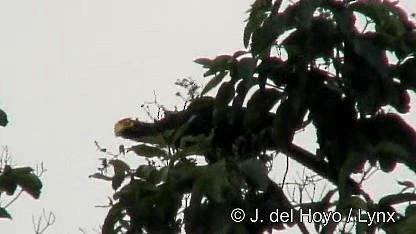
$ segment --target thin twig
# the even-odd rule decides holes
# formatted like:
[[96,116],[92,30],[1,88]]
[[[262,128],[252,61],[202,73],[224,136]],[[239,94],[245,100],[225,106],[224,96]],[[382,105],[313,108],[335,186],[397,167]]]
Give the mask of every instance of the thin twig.
[[286,178],[288,174],[289,166],[289,158],[290,157],[286,156],[286,164],[285,173],[283,177],[282,184],[282,189],[285,183]]
[[7,208],[12,204],[20,197],[23,192],[23,189],[21,189],[17,195],[4,206],[3,208]]

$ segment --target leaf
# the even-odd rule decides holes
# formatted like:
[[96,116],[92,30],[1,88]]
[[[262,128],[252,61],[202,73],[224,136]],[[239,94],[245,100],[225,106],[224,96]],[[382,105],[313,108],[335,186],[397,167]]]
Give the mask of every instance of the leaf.
[[204,186],[204,190],[208,199],[211,201],[218,203],[224,202],[226,199],[226,197],[232,195],[230,192],[230,185],[227,174],[226,163],[224,159],[220,161],[206,166],[200,175],[200,178],[203,182]]
[[140,165],[137,169],[135,173],[135,176],[139,177],[143,179],[148,180],[152,172],[156,170],[157,169],[153,166],[149,165]]
[[250,109],[254,109],[262,113],[266,112],[266,113],[270,111],[270,110],[277,102],[280,98],[282,94],[278,90],[274,89],[262,89],[264,90],[259,89],[254,93],[250,99],[247,104],[247,108]]
[[231,62],[235,59],[232,56],[228,55],[221,55],[219,56],[218,56],[213,60],[212,61],[207,72],[204,73],[204,77],[216,74],[216,73],[220,72],[220,73],[230,69]]
[[268,48],[270,48],[275,41],[280,35],[284,33],[286,29],[285,19],[282,14],[275,15],[277,14],[271,14],[268,19],[264,22],[262,26],[254,31],[252,35],[251,47],[251,51],[255,57],[260,54]]
[[238,51],[233,54],[233,58],[235,59],[245,54],[249,53],[249,52],[241,50],[239,51]]
[[290,70],[289,66],[285,66],[286,64],[281,58],[277,57],[265,57],[267,58],[262,58],[261,62],[256,69],[259,75],[259,77],[266,77],[272,80],[275,85],[276,83],[276,86],[282,86],[286,84],[287,71],[284,70]]
[[210,68],[208,67],[212,64],[212,60],[208,58],[199,58],[193,61],[198,64],[203,65],[204,68]]
[[356,225],[355,229],[356,233],[357,234],[366,234],[367,232],[368,225],[364,222],[357,222]]
[[238,83],[236,90],[237,95],[235,97],[232,104],[233,107],[242,107],[247,94],[250,88],[256,84],[254,82],[250,83],[249,84],[246,80],[242,80],[242,81]]
[[414,188],[415,186],[413,182],[409,181],[397,181],[398,184],[409,188]]
[[112,177],[107,176],[97,172],[98,173],[95,173],[89,176],[89,178],[93,178],[102,180],[107,181],[111,181],[112,179]]
[[287,11],[288,17],[289,17],[297,23],[297,27],[302,30],[304,29],[308,29],[311,27],[311,23],[313,15],[313,14],[318,6],[320,1],[310,0],[305,0],[297,2],[292,6],[294,6],[292,10],[293,11]]
[[177,190],[177,191],[186,192],[190,192],[190,191],[196,180],[199,172],[201,172],[201,167],[197,167],[185,164],[178,163],[173,167],[169,168],[167,172],[167,177],[169,180]]
[[407,234],[416,233],[416,214],[412,214],[414,215],[407,216],[402,220],[398,222],[387,227],[385,231],[389,234]]
[[149,182],[150,182],[155,185],[157,185],[163,181],[166,181],[169,169],[167,166],[165,166],[158,170],[154,170],[150,173]]
[[390,105],[395,108],[398,112],[404,114],[404,113],[408,113],[410,110],[410,97],[407,91],[403,85],[390,82],[384,82],[385,96],[385,103]]
[[182,149],[178,151],[174,154],[174,158],[183,158],[188,156],[203,155],[205,155],[204,154],[209,146],[209,143],[207,139],[205,142],[196,143],[192,145],[185,147],[181,147]]
[[381,207],[385,207],[392,206],[404,203],[407,203],[415,200],[415,196],[414,193],[400,193],[398,194],[390,194],[383,197],[379,200],[379,204]]
[[375,154],[379,156],[379,162],[385,160],[396,161],[400,163],[403,163],[416,173],[416,159],[414,156],[414,152],[416,152],[416,131],[397,114],[390,113],[388,114],[381,114],[369,119],[365,119],[360,122],[361,128],[366,135],[367,138],[370,139],[374,148],[373,150]]
[[22,175],[27,174],[33,172],[33,168],[29,167],[20,167],[18,168],[13,168],[13,173],[17,175]]
[[160,148],[152,146],[150,146],[143,144],[139,144],[141,145],[132,146],[134,147],[129,148],[128,152],[131,151],[135,152],[137,155],[150,158],[153,157],[167,157],[167,155],[166,151]]
[[379,159],[378,161],[380,166],[380,169],[384,172],[389,173],[387,172],[392,172],[395,168],[397,164],[396,158],[395,160],[394,157],[390,157],[393,155],[386,155],[380,156],[380,155],[383,155],[379,153]]
[[416,204],[409,204],[406,208],[405,212],[405,216],[409,216],[416,215]]
[[108,163],[111,165],[113,165],[114,171],[114,175],[112,178],[112,188],[115,190],[117,190],[121,185],[124,181],[127,174],[130,170],[130,167],[124,162],[120,160],[114,159],[116,160],[112,160]]
[[109,162],[109,164],[113,166],[114,170],[115,173],[128,172],[130,169],[129,165],[123,161],[122,160],[114,159]]
[[290,99],[282,101],[276,111],[275,117],[273,121],[273,136],[276,142],[279,147],[287,147],[292,141],[294,136],[296,124],[298,124],[293,120],[296,120],[296,113]]
[[412,153],[410,149],[402,146],[401,142],[396,142],[392,139],[386,139],[382,141],[381,141],[374,147],[374,151],[375,153],[378,157],[381,168],[384,172],[389,172],[393,170],[395,168],[396,162],[402,158],[406,158],[407,157]]
[[26,174],[22,174],[16,175],[16,182],[22,189],[33,197],[33,198],[38,199],[40,196],[42,187],[43,187],[42,183],[38,176],[34,174],[30,173],[24,173]]
[[[415,233],[416,231],[416,213],[415,204],[409,204],[406,209],[405,212],[405,217],[401,218],[397,221],[397,218],[395,223],[392,223],[386,227],[385,231],[389,234],[413,233]],[[384,206],[381,204],[390,205],[394,205],[402,202],[406,202],[406,199],[401,199],[402,196],[409,195],[413,197],[414,197],[414,193],[409,193],[405,194],[397,194],[389,195],[380,199],[380,203],[379,201],[380,206]],[[395,200],[398,201],[402,201],[400,202],[391,202]]]
[[397,73],[400,79],[402,84],[407,88],[412,90],[416,93],[416,58],[412,58],[408,59],[397,67]]
[[367,65],[373,68],[381,78],[385,79],[389,76],[388,61],[384,51],[376,45],[374,41],[376,39],[371,37],[358,36],[352,39],[353,47],[355,53],[363,59]]
[[209,108],[214,106],[215,100],[213,97],[205,96],[193,100],[189,105],[187,109],[190,112],[196,113],[202,111],[200,110],[204,110],[209,109]]
[[381,4],[380,4],[376,1],[377,2],[366,1],[368,2],[364,2],[360,1],[362,2],[353,2],[349,7],[350,9],[361,13],[368,17],[372,18],[377,23],[379,23],[384,19],[389,16],[389,14],[388,10],[385,5]]
[[1,207],[0,208],[0,218],[5,218],[12,219],[11,215],[9,214],[5,208]]
[[344,199],[346,195],[349,194],[349,191],[346,191],[347,187],[346,184],[348,179],[355,169],[365,161],[367,160],[360,152],[352,151],[352,150],[346,154],[346,158],[343,163],[339,172],[338,184],[339,188],[339,193],[340,199]]
[[325,55],[332,56],[326,51],[333,49],[335,45],[341,41],[339,35],[337,31],[335,21],[331,20],[324,17],[313,18],[311,29],[311,32],[313,36],[312,41],[313,45],[319,48],[313,48],[316,53],[322,53]]
[[406,31],[406,25],[408,20],[403,10],[399,8],[394,4],[390,2],[384,2],[381,4],[377,2],[368,1],[364,2],[362,1],[358,1],[351,4],[349,8],[366,16],[370,18],[374,21],[375,25],[375,29],[378,33],[395,38],[402,36]]
[[247,128],[256,128],[263,123],[263,119],[266,114],[268,114],[272,107],[277,103],[281,96],[281,93],[275,89],[259,89],[254,93],[250,99],[247,104],[247,110],[246,114],[244,118],[244,126]]
[[269,182],[268,179],[268,172],[266,166],[260,161],[254,158],[250,158],[250,159],[244,161],[238,164],[239,168],[243,174],[248,184],[252,187],[261,191],[265,191],[267,188]]
[[[297,30],[291,33],[282,43],[282,44],[288,55],[288,58],[291,59],[301,57],[306,55],[311,54],[311,49],[313,48],[308,47],[307,41],[308,43],[309,41],[310,40],[305,40],[305,38],[311,38],[311,35],[309,35],[303,31],[302,31],[298,29]],[[310,60],[310,57],[306,58]]]
[[115,234],[116,223],[122,220],[124,216],[123,212],[124,208],[124,207],[121,203],[117,203],[113,205],[112,205],[110,209],[107,214],[106,219],[105,217],[104,223],[102,227],[102,234]]
[[201,180],[197,180],[192,186],[190,203],[188,207],[186,207],[184,212],[186,221],[193,223],[196,218],[200,209],[201,203],[202,198],[204,194],[204,188],[203,181]]
[[216,87],[223,79],[228,73],[226,72],[220,72],[220,73],[213,77],[204,87],[201,93],[201,95],[204,95],[212,89]]
[[234,88],[234,84],[230,82],[224,82],[220,87],[218,91],[215,99],[216,101],[216,105],[219,106],[227,106],[230,101],[234,98],[235,91]]
[[[310,59],[322,57],[324,59],[331,59],[333,56],[334,47],[340,42],[337,32],[335,23],[331,20],[327,19],[323,17],[317,17],[312,19],[311,24],[310,30],[304,30],[298,29],[290,34],[282,43],[287,53],[289,58],[300,58],[310,60]],[[304,38],[308,38],[307,40]]]
[[10,166],[6,166],[3,173],[0,177],[0,190],[4,190],[9,195],[13,194],[17,186],[19,186],[26,192],[36,199],[38,199],[40,195],[42,186],[42,182],[40,181],[39,177],[32,173],[33,169],[29,167],[11,168]]
[[176,144],[186,133],[187,131],[190,127],[192,122],[193,122],[196,117],[195,115],[194,115],[190,117],[185,124],[182,125],[173,132],[172,141],[173,142]]
[[8,123],[8,120],[7,115],[1,108],[0,110],[0,126],[1,126],[5,127]]
[[244,29],[244,33],[243,42],[245,47],[248,47],[251,36],[254,31],[259,27],[260,27],[263,22],[267,17],[267,12],[271,10],[272,5],[272,1],[270,0],[256,0],[249,11],[250,12],[249,17],[247,20],[247,23]]
[[351,35],[351,32],[355,30],[356,30],[355,25],[356,21],[356,17],[354,16],[353,12],[345,10],[341,11],[335,10],[333,10],[334,18],[340,31],[345,35]]
[[125,179],[125,175],[119,174],[115,174],[112,178],[112,185],[111,183],[113,190],[116,190],[121,186]]
[[166,141],[163,136],[162,134],[158,134],[154,135],[144,136],[137,139],[136,141],[148,144],[156,145],[161,146],[161,147],[166,146]]
[[17,187],[16,179],[15,176],[12,171],[13,169],[8,165],[7,165],[3,168],[3,172],[0,176],[0,191],[5,191],[7,195],[13,195]]
[[189,147],[199,146],[196,148],[199,148],[198,149],[194,148],[191,150],[190,151],[199,151],[199,149],[207,147],[209,146],[210,142],[210,141],[207,136],[203,134],[198,134],[200,135],[191,135],[185,136],[181,139],[180,146],[181,149],[179,150],[184,150]]
[[255,83],[254,78],[253,80],[253,75],[255,71],[256,65],[256,60],[252,58],[242,58],[238,63],[238,72],[242,79],[246,81],[249,86],[253,83]]
[[261,54],[267,49],[271,47],[278,37],[287,31],[294,27],[303,28],[309,28],[311,24],[311,20],[314,12],[320,1],[303,0],[305,1],[299,1],[291,5],[282,13],[278,13],[278,8],[280,7],[281,1],[276,1],[271,14],[269,16],[264,22],[261,27],[258,28],[253,32],[252,37],[251,50],[254,56]]

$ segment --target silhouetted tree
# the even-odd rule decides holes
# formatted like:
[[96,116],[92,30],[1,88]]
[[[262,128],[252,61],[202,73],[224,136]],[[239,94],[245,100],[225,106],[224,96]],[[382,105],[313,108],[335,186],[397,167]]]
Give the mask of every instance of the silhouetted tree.
[[[115,125],[115,135],[140,143],[125,149],[148,159],[148,164],[133,169],[119,157],[103,160],[103,168],[114,167],[114,176],[108,176],[104,173],[95,173],[93,177],[110,180],[115,191],[102,231],[106,233],[172,233],[184,230],[188,233],[259,233],[298,225],[303,234],[309,232],[304,222],[300,222],[300,209],[310,209],[314,212],[339,212],[344,223],[355,220],[356,233],[375,233],[379,228],[389,233],[416,233],[416,210],[413,202],[416,198],[414,191],[395,194],[385,194],[377,202],[353,175],[359,173],[367,174],[369,168],[379,167],[384,172],[391,173],[399,162],[416,173],[416,132],[400,116],[410,111],[408,91],[416,91],[416,26],[395,2],[376,0],[361,1],[337,0],[301,0],[282,9],[282,1],[258,0],[252,5],[244,32],[244,45],[248,51],[239,51],[231,55],[221,55],[213,59],[201,58],[195,61],[207,70],[203,76],[212,77],[200,94],[193,99],[182,111],[165,112],[165,116],[150,123],[133,119],[123,119]],[[298,162],[335,186],[336,190],[331,190],[319,200],[293,206],[293,202],[278,184],[269,178],[268,164],[275,158],[276,153],[281,153]],[[292,143],[297,131],[311,125],[315,127],[319,147],[314,154]],[[358,222],[359,209],[371,214],[378,212],[392,218],[368,223]],[[293,212],[293,220],[272,223],[269,216],[275,210]],[[339,225],[335,222],[315,223],[315,231],[323,233],[334,233]],[[246,212],[246,218],[237,223],[229,215],[237,207]],[[414,187],[411,181],[401,181],[408,190]],[[218,91],[214,97],[206,94],[218,85]],[[247,217],[256,217],[256,207],[260,222],[251,222]],[[405,209],[399,210],[394,207],[404,203]]]

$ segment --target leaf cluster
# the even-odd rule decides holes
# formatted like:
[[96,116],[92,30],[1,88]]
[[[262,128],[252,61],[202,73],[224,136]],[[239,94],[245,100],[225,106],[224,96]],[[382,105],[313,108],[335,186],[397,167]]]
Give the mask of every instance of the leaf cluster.
[[[334,208],[346,216],[349,209],[364,209],[370,212],[396,212],[394,205],[413,201],[415,193],[391,194],[376,202],[352,176],[357,173],[365,173],[364,167],[368,164],[388,173],[400,162],[416,173],[416,131],[401,118],[401,114],[410,112],[410,92],[416,92],[416,27],[395,3],[380,0],[362,1],[302,0],[281,9],[282,1],[256,0],[250,9],[243,40],[246,50],[213,58],[200,58],[194,61],[206,69],[204,76],[210,78],[200,97],[193,100],[185,110],[172,112],[163,119],[148,123],[137,120],[125,119],[116,123],[115,135],[140,142],[129,149],[137,155],[161,160],[163,167],[153,162],[131,170],[127,164],[113,161],[115,175],[111,179],[115,191],[114,200],[103,227],[103,233],[179,232],[183,229],[189,233],[259,233],[298,224],[303,233],[309,233],[301,223],[254,223],[247,221],[235,223],[229,218],[230,210],[238,207],[250,212],[258,208],[267,214],[276,209],[285,210],[294,209],[280,187],[268,177],[268,162],[274,159],[271,152],[280,152],[302,164],[336,186],[339,199],[333,198],[333,191],[311,206],[324,212]],[[375,233],[379,228],[391,233],[413,233],[415,216],[413,204],[402,214],[397,213],[396,224],[375,223],[370,226],[356,225],[356,233]],[[315,127],[319,148],[316,155],[292,143],[295,133],[310,125]],[[316,224],[316,231],[327,233],[336,232],[336,224],[325,225]],[[361,16],[368,24],[362,30],[357,23]],[[216,95],[208,96],[217,87]]]
[[[33,173],[33,169],[29,167],[19,167],[13,168],[9,165],[5,165],[1,171],[0,178],[0,197],[6,195],[11,196],[16,195],[17,188],[20,187],[22,191],[26,192],[34,198],[38,199],[41,193],[42,186],[42,182],[40,180],[38,176]],[[7,211],[6,209],[8,205],[4,206],[0,206],[0,218],[7,218],[11,219],[11,215]]]
[[[42,187],[42,183],[37,175],[33,172],[33,168],[29,167],[19,167],[13,168],[7,164],[7,159],[1,157],[0,180],[0,198],[5,195],[10,196],[16,196],[9,203],[4,206],[0,206],[0,218],[12,218],[6,209],[9,205],[13,203],[20,195],[22,191],[26,192],[34,198],[38,199],[40,195]],[[7,114],[0,108],[0,126],[5,127],[8,123]],[[16,191],[19,186],[21,188],[21,192],[16,195]]]

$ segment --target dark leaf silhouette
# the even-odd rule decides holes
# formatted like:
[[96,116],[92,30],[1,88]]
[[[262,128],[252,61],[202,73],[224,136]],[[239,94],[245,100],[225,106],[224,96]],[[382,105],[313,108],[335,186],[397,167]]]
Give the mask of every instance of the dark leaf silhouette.
[[[257,0],[251,5],[243,37],[243,43],[247,50],[210,58],[201,58],[194,60],[205,69],[204,77],[210,77],[200,96],[194,98],[182,111],[167,111],[164,117],[153,122],[129,119],[120,120],[115,127],[115,136],[140,142],[128,150],[146,158],[147,163],[138,165],[132,173],[128,166],[114,167],[116,176],[112,178],[115,202],[109,212],[103,230],[114,232],[122,227],[129,233],[178,233],[182,231],[190,233],[263,233],[297,226],[302,233],[309,233],[308,227],[299,220],[299,208],[309,208],[321,212],[340,212],[345,218],[350,210],[360,209],[369,212],[396,212],[393,225],[376,222],[371,225],[356,223],[354,229],[357,233],[374,233],[380,229],[388,233],[413,233],[416,220],[414,204],[416,198],[412,178],[397,182],[401,194],[383,194],[378,201],[368,192],[364,181],[376,171],[391,172],[404,165],[416,173],[416,132],[401,116],[410,111],[411,95],[416,86],[416,65],[414,55],[416,48],[415,25],[397,4],[387,1],[329,1],[301,0],[283,7],[282,1]],[[319,198],[310,198],[310,202],[295,202],[284,188],[288,185],[284,178],[281,187],[275,180],[275,174],[270,174],[273,161],[282,159],[281,155],[297,162],[334,186]],[[316,153],[312,153],[293,143],[297,135],[308,127],[314,127],[317,145]],[[230,213],[236,207],[243,209],[248,217],[256,217],[253,211],[257,208],[265,213],[258,214],[265,222],[250,222],[247,218],[239,223],[231,222]],[[316,221],[313,226],[318,233],[347,232],[345,226],[332,221],[325,225]],[[294,212],[291,222],[268,222],[268,215],[276,209]],[[395,205],[407,205],[405,213],[397,209]],[[358,25],[361,18],[368,20],[368,25]],[[296,184],[298,191],[302,191],[302,184]],[[13,190],[13,182],[6,189]],[[362,174],[362,180],[356,178]]]

